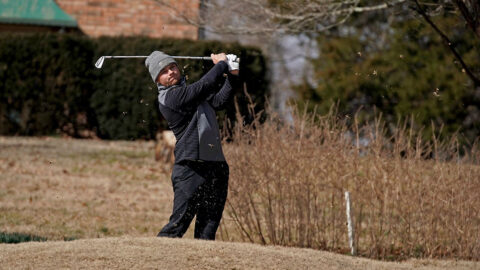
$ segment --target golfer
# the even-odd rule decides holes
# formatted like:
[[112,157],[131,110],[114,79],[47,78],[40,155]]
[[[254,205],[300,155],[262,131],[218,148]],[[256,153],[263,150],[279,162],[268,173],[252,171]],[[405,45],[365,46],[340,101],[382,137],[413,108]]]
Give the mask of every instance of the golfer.
[[214,240],[222,215],[227,196],[229,169],[222,150],[220,135],[215,110],[221,110],[233,94],[231,83],[233,79],[233,74],[238,74],[238,63],[235,55],[215,54],[210,55],[215,66],[198,81],[191,84],[187,84],[174,59],[160,51],[153,51],[146,60],[145,64],[153,80],[157,84],[159,92],[158,97],[160,112],[167,121],[177,140],[174,151],[175,159],[171,178],[174,192],[173,211],[168,223],[161,230],[157,236],[162,237],[182,237],[188,228],[192,220],[196,214],[194,238]]

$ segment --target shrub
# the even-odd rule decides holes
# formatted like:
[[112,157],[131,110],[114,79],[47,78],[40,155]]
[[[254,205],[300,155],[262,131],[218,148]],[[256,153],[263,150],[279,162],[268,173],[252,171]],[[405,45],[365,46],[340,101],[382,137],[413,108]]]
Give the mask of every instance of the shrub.
[[0,243],[4,243],[11,244],[26,242],[37,241],[45,241],[48,239],[41,237],[28,234],[18,233],[12,233],[0,232]]
[[226,212],[234,225],[222,229],[223,237],[227,239],[240,234],[240,240],[264,244],[304,247],[349,253],[345,210],[344,191],[350,191],[352,199],[357,250],[360,255],[379,259],[403,259],[409,257],[443,257],[480,260],[480,202],[477,197],[480,192],[480,152],[476,144],[465,150],[465,155],[461,156],[458,142],[454,136],[446,140],[438,140],[438,131],[432,141],[423,141],[422,132],[407,128],[405,124],[398,124],[392,137],[386,137],[385,124],[380,118],[369,124],[359,127],[356,119],[340,119],[332,109],[328,115],[294,113],[292,123],[282,125],[272,113],[262,126],[255,122],[249,126],[235,128],[233,140],[225,149],[231,172],[229,197]]
[[94,90],[93,85],[95,78],[94,70],[90,66],[91,60],[94,56],[94,44],[85,37],[66,35],[8,35],[2,34],[0,38],[0,134],[37,135],[52,134],[58,130],[74,129],[67,131],[72,135],[78,135],[80,129],[93,129],[93,123],[84,122],[85,117],[92,117],[92,112],[89,108],[90,97]]
[[[99,70],[94,68],[95,61],[102,55],[147,55],[154,50],[162,50],[174,55],[208,55],[212,52],[225,51],[238,54],[241,58],[241,71],[239,89],[245,86],[255,90],[254,99],[260,104],[264,103],[267,86],[265,60],[258,49],[213,41],[201,41],[166,39],[156,39],[140,37],[106,37],[95,39],[72,34],[0,34],[0,134],[9,135],[44,135],[65,133],[73,137],[91,136],[92,132],[103,139],[135,139],[139,138],[152,139],[159,128],[166,129],[166,124],[159,115],[157,104],[157,90],[143,63],[143,59],[134,60],[130,59],[106,60],[103,68]],[[191,82],[198,79],[213,65],[207,62],[179,60],[180,65]],[[226,115],[234,119],[235,111],[230,105]],[[239,95],[238,99],[241,104],[246,104],[246,100]],[[241,105],[242,111],[246,112],[246,106]]]

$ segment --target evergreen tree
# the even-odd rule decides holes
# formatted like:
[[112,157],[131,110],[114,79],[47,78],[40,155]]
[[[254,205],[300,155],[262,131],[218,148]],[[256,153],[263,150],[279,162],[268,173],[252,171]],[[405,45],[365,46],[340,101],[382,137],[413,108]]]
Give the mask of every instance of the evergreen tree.
[[[389,32],[386,44],[380,48],[372,46],[377,41],[366,38],[362,35],[350,36],[327,39],[323,37],[319,39],[320,49],[320,57],[313,62],[315,71],[316,85],[306,83],[296,88],[298,94],[300,107],[306,106],[307,99],[310,111],[317,105],[321,113],[327,112],[333,104],[338,103],[340,113],[352,115],[359,111],[358,115],[361,122],[367,121],[373,117],[376,111],[381,112],[386,120],[393,123],[413,115],[417,127],[424,126],[426,138],[430,138],[433,124],[438,127],[443,125],[447,135],[459,130],[471,141],[480,133],[480,117],[478,109],[478,99],[475,95],[475,87],[456,59],[442,44],[441,38],[426,24],[418,20],[406,20],[393,25]],[[475,45],[475,37],[472,32],[466,30],[458,17],[435,17],[435,23],[440,26],[449,25],[449,34],[457,49],[463,56],[465,62],[475,70],[479,69],[479,52]]]

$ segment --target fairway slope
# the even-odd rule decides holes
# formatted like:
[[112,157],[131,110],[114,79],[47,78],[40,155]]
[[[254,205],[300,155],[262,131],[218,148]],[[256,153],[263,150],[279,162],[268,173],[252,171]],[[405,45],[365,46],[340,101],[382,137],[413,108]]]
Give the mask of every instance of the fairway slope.
[[18,244],[0,244],[0,269],[58,269],[62,268],[119,269],[414,269],[479,269],[480,263],[460,261],[420,260],[412,260],[400,263],[376,261],[362,258],[357,258],[317,250],[255,245],[256,244],[205,241],[188,239],[175,239],[148,237],[139,238],[124,237],[120,238],[106,238],[78,240],[67,242],[33,242]]

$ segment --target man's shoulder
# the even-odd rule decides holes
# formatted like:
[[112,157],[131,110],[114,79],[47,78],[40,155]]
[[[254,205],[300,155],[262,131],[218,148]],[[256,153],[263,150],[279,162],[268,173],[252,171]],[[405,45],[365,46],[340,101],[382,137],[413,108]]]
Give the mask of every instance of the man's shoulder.
[[165,103],[166,95],[169,90],[160,90],[158,94],[158,98],[159,104],[165,106]]
[[158,99],[160,103],[165,105],[166,99],[176,92],[178,93],[178,90],[183,87],[185,87],[185,85],[175,85],[167,88],[161,89],[159,89],[158,98]]

